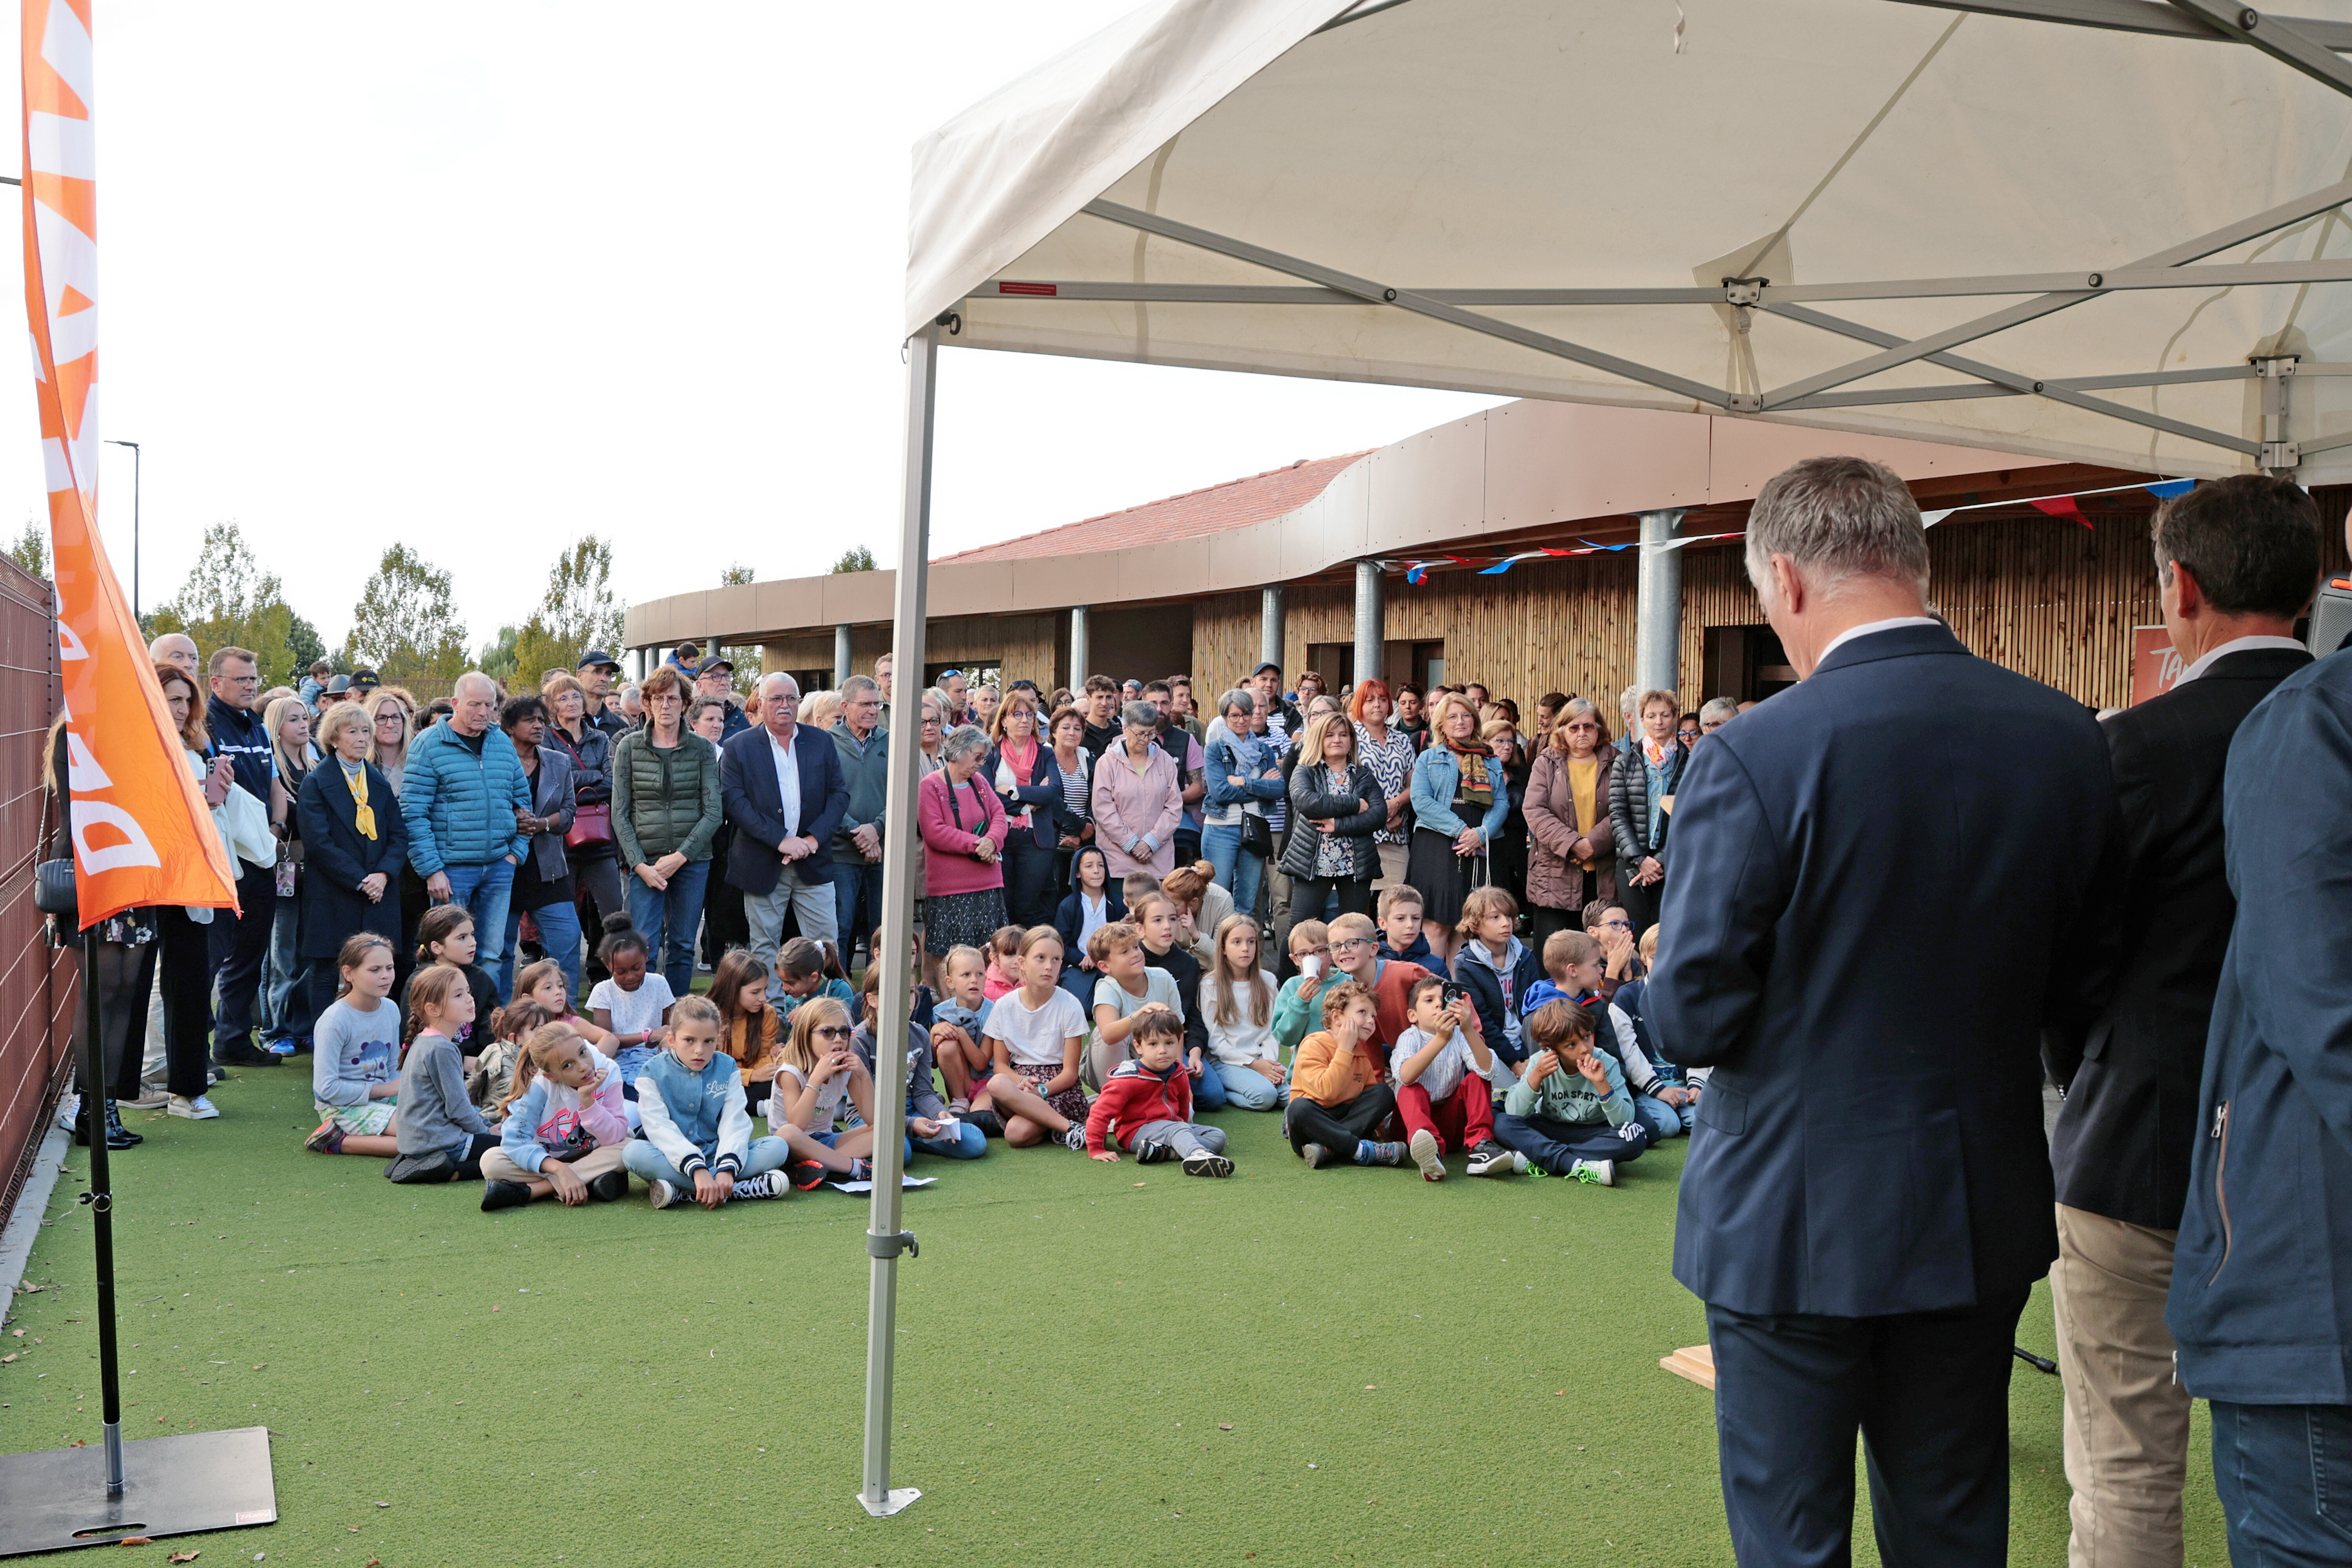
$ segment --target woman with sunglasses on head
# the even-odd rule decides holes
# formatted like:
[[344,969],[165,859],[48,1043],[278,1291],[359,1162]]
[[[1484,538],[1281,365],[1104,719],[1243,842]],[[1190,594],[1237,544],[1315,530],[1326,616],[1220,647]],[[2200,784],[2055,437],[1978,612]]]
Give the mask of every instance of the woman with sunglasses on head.
[[1581,930],[1581,910],[1593,900],[1615,898],[1617,847],[1609,815],[1611,773],[1618,758],[1599,710],[1587,699],[1572,698],[1561,708],[1547,742],[1535,757],[1527,784],[1523,808],[1527,829],[1527,898],[1531,918],[1530,945],[1538,952],[1550,934],[1560,930]]

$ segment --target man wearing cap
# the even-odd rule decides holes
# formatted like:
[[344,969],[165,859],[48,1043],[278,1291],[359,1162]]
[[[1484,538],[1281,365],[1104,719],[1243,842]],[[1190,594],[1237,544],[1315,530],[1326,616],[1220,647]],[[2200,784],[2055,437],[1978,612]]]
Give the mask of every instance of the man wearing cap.
[[616,743],[630,727],[626,720],[608,705],[607,699],[614,679],[620,674],[622,666],[603,648],[591,648],[583,654],[575,672],[585,692],[585,723],[610,735]]
[[322,716],[327,710],[337,703],[351,700],[351,679],[348,676],[336,675],[330,679],[322,689],[310,701],[315,712]]
[[354,669],[349,679],[348,690],[353,700],[363,700],[367,694],[378,689],[382,684],[379,676],[373,668],[362,666]]
[[723,704],[724,724],[721,743],[751,727],[745,710],[731,698],[732,662],[720,655],[714,655],[703,661],[695,677],[694,689],[697,699],[719,701]]

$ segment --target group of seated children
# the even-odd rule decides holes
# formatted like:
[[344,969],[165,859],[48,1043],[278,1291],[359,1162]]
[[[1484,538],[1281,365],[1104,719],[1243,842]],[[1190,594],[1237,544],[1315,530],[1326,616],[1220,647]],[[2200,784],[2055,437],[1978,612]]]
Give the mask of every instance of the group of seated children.
[[[1690,1129],[1702,1086],[1651,1055],[1640,1009],[1656,931],[1635,948],[1613,906],[1587,910],[1585,931],[1554,932],[1538,959],[1516,935],[1517,908],[1502,889],[1479,888],[1465,897],[1451,969],[1430,950],[1417,891],[1388,889],[1378,911],[1294,926],[1283,984],[1262,965],[1256,920],[1239,913],[1187,931],[1207,903],[1182,905],[1143,876],[1112,889],[1093,855],[1058,926],[1001,930],[985,951],[960,946],[945,957],[940,995],[915,988],[902,1149],[950,1159],[980,1158],[992,1135],[1017,1148],[1055,1142],[1099,1160],[1176,1161],[1192,1175],[1230,1175],[1223,1132],[1192,1116],[1220,1107],[1284,1111],[1286,1134],[1307,1166],[1414,1164],[1428,1182],[1445,1179],[1447,1153],[1464,1154],[1470,1175],[1560,1174],[1605,1184],[1653,1142]],[[854,992],[827,945],[793,938],[771,964],[739,948],[721,956],[708,996],[674,996],[625,915],[609,920],[585,1017],[552,961],[526,966],[503,1008],[474,958],[470,918],[440,905],[421,922],[417,968],[396,1001],[391,944],[367,932],[352,938],[337,959],[341,988],[316,1028],[314,1151],[385,1157],[395,1182],[483,1181],[486,1211],[553,1195],[565,1205],[622,1197],[634,1172],[661,1208],[688,1198],[706,1207],[872,1175],[879,964]],[[1070,926],[1084,933],[1082,963],[1066,964]]]

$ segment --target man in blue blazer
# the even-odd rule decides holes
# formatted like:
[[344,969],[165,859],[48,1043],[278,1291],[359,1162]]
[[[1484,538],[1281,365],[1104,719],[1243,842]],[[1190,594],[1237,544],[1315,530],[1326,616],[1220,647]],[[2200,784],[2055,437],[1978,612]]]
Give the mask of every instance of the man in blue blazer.
[[798,687],[792,676],[779,672],[761,679],[761,725],[730,737],[721,748],[720,778],[724,816],[736,829],[723,874],[743,892],[753,952],[770,965],[770,998],[780,1005],[782,994],[774,962],[788,906],[798,919],[799,934],[821,942],[838,941],[830,843],[847,806],[849,792],[832,738],[797,724]]
[[2214,1468],[2234,1563],[2293,1564],[2352,1561],[2352,973],[2342,947],[2352,922],[2352,653],[2338,651],[2287,678],[2243,721],[2229,748],[2222,795],[2223,863],[2237,906],[2205,1047],[2198,1117],[2167,1311],[2181,1384],[2210,1404]]
[[1881,1556],[1906,1564],[2001,1564],[2008,1554],[2008,1371],[2018,1315],[2057,1252],[2037,1047],[2044,1023],[2080,1024],[2104,992],[2115,811],[2106,747],[2089,711],[2063,694],[1973,657],[1927,608],[1927,557],[1919,510],[1899,478],[1859,458],[1810,458],[1772,479],[1752,506],[1747,569],[1801,680],[1696,748],[1675,799],[1675,858],[1647,1005],[1653,1027],[1677,1063],[1711,1067],[1679,1191],[1674,1271],[1706,1303],[1717,1381],[1719,1463],[1733,1546],[1741,1563],[1784,1568],[1849,1562],[1856,1432],[1864,1441]]

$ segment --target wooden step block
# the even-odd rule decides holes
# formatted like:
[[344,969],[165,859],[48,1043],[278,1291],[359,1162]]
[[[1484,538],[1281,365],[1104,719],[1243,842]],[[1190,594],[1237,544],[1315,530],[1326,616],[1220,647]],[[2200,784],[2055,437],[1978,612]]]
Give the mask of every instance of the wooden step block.
[[1712,1391],[1716,1386],[1716,1374],[1710,1344],[1683,1347],[1659,1362],[1660,1367]]

